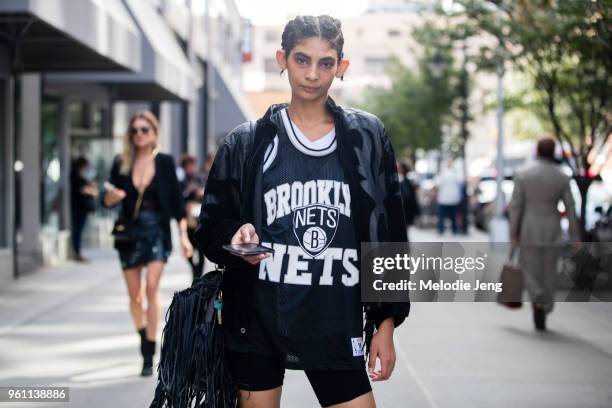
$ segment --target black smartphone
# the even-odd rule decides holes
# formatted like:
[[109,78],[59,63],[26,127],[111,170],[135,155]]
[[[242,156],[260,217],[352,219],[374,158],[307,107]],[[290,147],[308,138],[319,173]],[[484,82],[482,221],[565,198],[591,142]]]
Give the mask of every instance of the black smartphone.
[[251,243],[247,244],[226,244],[221,247],[231,253],[243,256],[257,255],[267,253],[274,253],[274,249],[257,244]]

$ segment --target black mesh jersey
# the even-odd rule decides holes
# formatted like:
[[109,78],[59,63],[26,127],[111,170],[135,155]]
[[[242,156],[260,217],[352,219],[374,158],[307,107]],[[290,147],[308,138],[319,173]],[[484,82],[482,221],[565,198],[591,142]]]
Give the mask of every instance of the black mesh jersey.
[[360,300],[359,271],[356,240],[351,217],[350,190],[344,179],[336,150],[335,131],[314,142],[309,141],[289,119],[285,109],[282,113],[286,129],[280,129],[272,144],[267,150],[264,162],[263,187],[264,220],[260,238],[262,244],[275,248],[275,254],[260,263],[256,294],[257,329],[250,332],[255,335],[259,350],[266,349],[284,359],[286,368],[309,369],[354,369],[363,367],[362,314]]

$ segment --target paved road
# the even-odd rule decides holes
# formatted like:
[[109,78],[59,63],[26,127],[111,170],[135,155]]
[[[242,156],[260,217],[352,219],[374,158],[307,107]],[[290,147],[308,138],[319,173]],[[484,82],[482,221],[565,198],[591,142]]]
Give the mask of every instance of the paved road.
[[[410,319],[396,331],[397,364],[393,377],[387,382],[373,384],[378,405],[383,408],[530,407],[612,407],[612,304],[581,303],[558,304],[549,321],[550,331],[543,334],[533,332],[529,310],[508,311],[494,304],[444,303],[414,303]],[[0,288],[0,386],[69,386],[71,401],[68,405],[50,404],[44,405],[91,408],[122,407],[148,407],[154,387],[154,380],[139,378],[138,337],[134,334],[127,310],[127,298],[117,260],[111,251],[89,252],[94,259],[90,265],[69,264],[59,268],[45,269]],[[302,372],[287,371],[282,407],[309,408],[319,406]],[[167,306],[173,292],[189,284],[190,272],[181,258],[172,257],[162,283],[162,302]],[[411,230],[411,240],[432,241],[441,238],[429,231]],[[486,241],[486,235],[473,234],[470,238],[445,236],[440,239]],[[0,403],[0,408],[38,406],[25,403]]]

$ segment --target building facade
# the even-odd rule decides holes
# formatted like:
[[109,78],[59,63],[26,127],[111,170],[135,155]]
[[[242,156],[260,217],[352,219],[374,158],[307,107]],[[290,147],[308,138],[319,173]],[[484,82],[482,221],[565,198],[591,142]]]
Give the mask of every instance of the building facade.
[[[70,209],[69,202],[69,174],[71,161],[78,156],[87,157],[94,168],[93,178],[101,184],[107,177],[113,157],[119,151],[129,118],[136,110],[147,109],[153,111],[161,121],[163,150],[177,157],[184,153],[190,153],[202,161],[207,153],[213,151],[217,137],[251,116],[240,90],[240,76],[231,74],[241,70],[241,19],[233,0],[220,0],[210,3],[207,10],[198,10],[185,0],[81,0],[7,0],[0,3],[0,153],[0,281],[14,278],[39,266],[62,262],[69,254]],[[109,245],[113,213],[98,207],[85,233],[91,245]],[[210,109],[212,99],[215,109]]]

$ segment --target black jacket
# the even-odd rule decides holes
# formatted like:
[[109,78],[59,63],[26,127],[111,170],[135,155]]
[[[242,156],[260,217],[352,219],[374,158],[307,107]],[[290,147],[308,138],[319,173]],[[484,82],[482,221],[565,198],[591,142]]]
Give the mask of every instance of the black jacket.
[[[247,122],[232,130],[219,148],[208,178],[202,205],[196,238],[206,256],[213,262],[226,267],[224,282],[224,321],[230,330],[246,335],[254,303],[254,291],[258,268],[221,249],[223,244],[228,244],[239,227],[246,223],[253,223],[257,232],[261,231],[262,215],[262,194],[263,157],[267,147],[277,133],[277,127],[283,126],[279,113],[287,104],[272,105],[263,117],[255,123]],[[353,109],[342,109],[328,97],[327,106],[334,115],[339,159],[351,191],[351,212],[354,216],[354,223],[357,242],[407,242],[407,236],[393,150],[383,125],[378,118],[369,113]],[[393,317],[397,327],[409,313],[410,303],[380,303],[363,305],[370,326],[377,325],[388,317]]]
[[[178,221],[186,216],[185,208],[182,195],[177,178],[175,165],[172,156],[162,153],[158,153],[155,158],[155,168],[157,181],[154,185],[156,186],[160,204],[160,211],[163,237],[164,247],[170,251],[172,248],[170,225],[170,221],[173,217]],[[120,173],[120,167],[121,165],[120,156],[116,156],[111,170],[110,183],[121,189],[126,191],[127,195],[121,203],[121,211],[119,217],[123,219],[130,219],[133,215],[138,195],[130,179],[131,173],[124,175]]]
[[75,219],[83,218],[89,213],[95,211],[95,207],[96,201],[95,197],[82,193],[81,189],[88,185],[88,181],[75,170],[77,169],[72,169],[70,176],[70,190],[71,216]]

